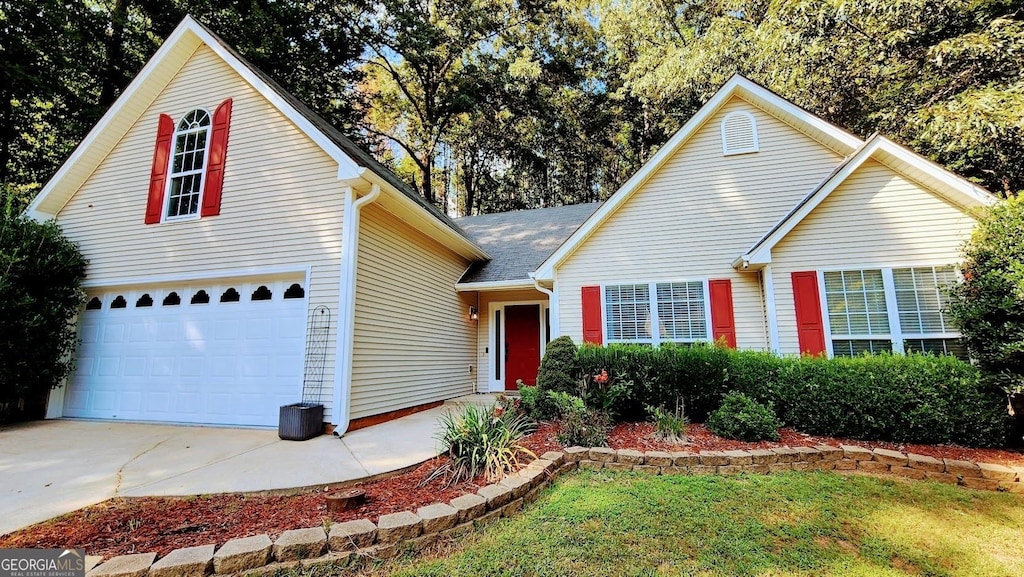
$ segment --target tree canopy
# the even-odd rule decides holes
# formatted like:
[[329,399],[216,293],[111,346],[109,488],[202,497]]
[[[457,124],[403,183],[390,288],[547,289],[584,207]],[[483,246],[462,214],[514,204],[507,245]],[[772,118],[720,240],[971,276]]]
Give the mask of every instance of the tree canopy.
[[546,0],[352,0],[341,2],[322,0],[169,0],[28,0],[0,5],[0,188],[5,204],[20,210],[37,192],[185,14],[192,14],[324,117],[361,143],[429,200],[452,213],[465,214],[581,202],[608,197],[733,74],[742,73],[797,104],[861,136],[879,131],[1005,197],[1024,191],[1024,3],[1020,0]]

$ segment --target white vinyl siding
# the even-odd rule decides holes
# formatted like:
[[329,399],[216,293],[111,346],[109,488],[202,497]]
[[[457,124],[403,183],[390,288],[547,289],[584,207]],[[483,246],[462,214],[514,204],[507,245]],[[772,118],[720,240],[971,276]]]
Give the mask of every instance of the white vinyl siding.
[[[760,238],[842,161],[839,155],[775,117],[735,97],[707,122],[568,257],[555,271],[561,333],[582,342],[581,286],[620,284],[635,279],[682,279],[693,278],[730,279],[732,286],[738,348],[768,349],[768,341],[764,302],[757,273],[736,271],[730,263]],[[726,114],[744,110],[756,117],[760,147],[759,154],[723,157],[720,124]]]
[[961,245],[970,235],[976,221],[969,213],[938,196],[921,185],[902,176],[875,160],[868,160],[772,249],[772,271],[780,339],[780,351],[785,354],[799,354],[791,275],[795,271],[826,270],[858,270],[916,266],[948,266],[959,261]]
[[477,361],[474,350],[478,322],[469,319],[469,307],[476,304],[453,289],[470,263],[372,203],[361,210],[357,274],[351,405],[351,418],[366,417],[473,393],[476,376],[469,370]]
[[[344,192],[337,179],[338,165],[208,48],[200,46],[58,214],[57,218],[66,235],[76,242],[89,260],[88,280],[101,282],[164,276],[209,278],[219,272],[276,268],[309,269],[308,306],[326,305],[336,314],[329,335],[330,343],[336,338]],[[199,107],[213,109],[227,98],[233,98],[233,112],[225,167],[221,215],[146,226],[144,222],[158,118],[164,112],[179,120],[186,113]],[[328,347],[325,371],[325,387],[321,398],[330,414],[335,347]]]

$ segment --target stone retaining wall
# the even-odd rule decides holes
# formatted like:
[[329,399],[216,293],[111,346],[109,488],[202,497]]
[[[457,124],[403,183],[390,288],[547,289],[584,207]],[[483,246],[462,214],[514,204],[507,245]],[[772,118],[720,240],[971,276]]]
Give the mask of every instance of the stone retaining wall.
[[376,524],[366,519],[336,523],[328,527],[302,528],[283,532],[274,542],[267,534],[231,540],[217,549],[212,545],[178,549],[158,560],[155,553],[118,556],[89,571],[88,577],[203,577],[207,575],[270,575],[279,570],[292,567],[350,563],[361,558],[389,558],[401,552],[422,550],[443,538],[457,538],[497,518],[510,516],[538,498],[539,492],[558,475],[578,468],[588,470],[634,471],[655,474],[710,474],[767,473],[791,470],[833,470],[895,475],[912,479],[926,479],[978,489],[1024,493],[1024,470],[991,464],[939,459],[881,449],[870,450],[853,445],[724,451],[673,452],[571,447],[562,452],[548,452],[520,471],[495,484],[480,488],[478,492],[410,511],[380,516]]

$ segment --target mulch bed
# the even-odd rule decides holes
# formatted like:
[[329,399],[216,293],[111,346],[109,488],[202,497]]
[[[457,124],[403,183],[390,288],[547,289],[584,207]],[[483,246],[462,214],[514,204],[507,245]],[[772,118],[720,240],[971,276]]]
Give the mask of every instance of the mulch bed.
[[[221,544],[231,539],[266,533],[274,537],[288,529],[321,526],[328,518],[324,489],[310,489],[289,493],[225,494],[194,497],[156,497],[112,499],[1,537],[0,548],[85,548],[88,553],[109,557],[125,554],[154,551],[162,556],[177,548],[213,543]],[[809,436],[790,429],[782,429],[779,443],[747,443],[719,438],[701,425],[688,425],[687,444],[670,444],[653,439],[653,425],[646,423],[627,423],[616,426],[609,438],[611,448],[678,451],[721,450],[844,444],[893,449],[937,457],[1024,466],[1024,453],[1005,450],[969,449],[952,446],[901,445]],[[446,501],[465,493],[474,492],[486,482],[482,478],[449,486],[440,478],[424,483],[432,472],[446,462],[443,457],[426,462],[411,471],[383,479],[352,485],[366,491],[367,501],[365,505],[334,517],[335,522],[367,517],[375,522],[380,515],[413,509],[433,503]],[[550,450],[559,450],[556,424],[542,423],[536,432],[523,440],[523,445],[538,456]]]

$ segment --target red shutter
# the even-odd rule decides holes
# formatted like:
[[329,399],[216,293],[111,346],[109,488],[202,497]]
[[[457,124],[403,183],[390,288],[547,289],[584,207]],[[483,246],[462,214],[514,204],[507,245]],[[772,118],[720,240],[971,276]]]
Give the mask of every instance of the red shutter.
[[220,215],[220,209],[224,172],[232,107],[232,99],[229,98],[219,105],[214,114],[208,160],[207,164],[201,213],[203,217]]
[[792,272],[792,281],[796,314],[796,320],[801,354],[818,355],[826,352],[824,327],[822,320],[817,274],[814,270],[805,272]]
[[723,280],[709,280],[709,286],[713,335],[716,342],[723,337],[730,348],[736,348],[736,335],[731,284],[729,279]]
[[174,120],[166,114],[161,114],[159,118],[157,135],[152,167],[145,219],[145,224],[154,224],[161,222],[166,181],[169,168],[169,160],[174,132]]
[[603,335],[601,301],[601,290],[599,286],[588,286],[581,289],[582,299],[582,309],[583,339],[585,343],[601,345],[603,341]]

